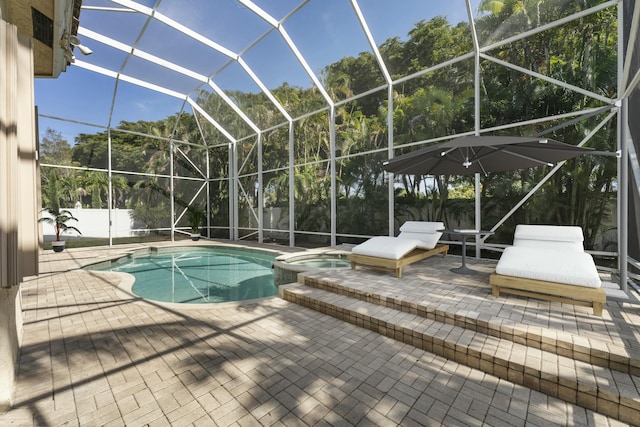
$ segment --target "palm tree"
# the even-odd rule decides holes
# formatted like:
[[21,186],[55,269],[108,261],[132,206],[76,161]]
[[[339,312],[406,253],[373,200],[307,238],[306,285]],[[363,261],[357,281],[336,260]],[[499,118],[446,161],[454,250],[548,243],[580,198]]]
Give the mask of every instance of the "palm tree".
[[187,207],[187,211],[186,213],[187,219],[190,224],[192,233],[191,236],[192,240],[199,240],[200,236],[200,227],[203,221],[206,216],[206,212],[201,206],[197,205],[191,205]]
[[93,209],[99,209],[103,207],[102,198],[103,190],[106,194],[108,191],[108,177],[106,173],[102,172],[95,171],[91,171],[86,174],[84,178],[85,182],[85,186],[84,187],[87,192],[91,194],[91,204]]
[[48,213],[51,217],[44,217],[40,218],[39,222],[43,222],[54,226],[57,242],[61,241],[61,234],[70,231],[74,231],[81,235],[81,233],[77,227],[66,224],[71,220],[78,221],[69,210],[65,209],[46,208],[42,211]]
[[61,239],[61,234],[70,231],[74,231],[81,235],[81,233],[77,228],[68,224],[69,221],[78,221],[69,210],[60,208],[60,195],[59,197],[60,188],[57,175],[55,170],[51,170],[48,176],[47,184],[43,189],[43,193],[48,201],[49,207],[44,208],[41,212],[46,212],[49,216],[40,218],[38,222],[50,224],[54,227],[56,238],[56,242],[63,242],[58,244],[53,244],[54,251],[59,252],[64,249],[64,243]]

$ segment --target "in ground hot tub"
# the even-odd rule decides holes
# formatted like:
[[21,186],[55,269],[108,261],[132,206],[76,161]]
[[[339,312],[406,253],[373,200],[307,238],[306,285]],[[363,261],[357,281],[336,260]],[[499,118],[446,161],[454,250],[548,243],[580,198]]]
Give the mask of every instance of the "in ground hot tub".
[[303,272],[318,269],[329,269],[346,268],[350,267],[350,263],[347,259],[347,255],[351,253],[350,249],[330,248],[320,248],[316,249],[293,253],[284,254],[277,257],[273,265],[273,270],[274,284],[277,286],[284,284],[297,282],[297,274]]

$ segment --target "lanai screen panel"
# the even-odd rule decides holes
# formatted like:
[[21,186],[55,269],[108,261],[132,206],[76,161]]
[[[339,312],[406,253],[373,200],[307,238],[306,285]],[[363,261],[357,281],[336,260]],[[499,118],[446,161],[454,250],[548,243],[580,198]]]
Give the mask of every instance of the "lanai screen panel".
[[149,123],[145,130],[140,131],[154,135],[168,137],[173,129],[169,123],[161,129],[159,133],[152,131],[153,128],[152,123],[174,117],[183,109],[184,100],[175,97],[169,96],[150,89],[126,82],[119,82],[113,105],[111,120],[111,127],[122,127],[124,122],[133,123],[141,121]]
[[267,128],[282,123],[285,119],[268,98],[261,90],[257,83],[249,76],[238,62],[231,62],[215,76],[214,86],[226,96],[230,105],[235,108],[238,119],[244,122],[243,126],[250,127],[255,134],[260,129]]
[[[380,1],[361,1],[362,14],[369,26],[374,39],[384,59],[385,65],[394,79],[405,77],[421,70],[426,67],[439,64],[457,57],[462,49],[465,53],[471,53],[471,34],[469,30],[469,21],[465,0],[452,0],[444,2],[432,2],[417,0],[406,0],[401,3],[401,8],[399,3]],[[402,44],[411,38],[415,40],[411,49],[401,49]]]
[[[236,0],[189,0],[188,4],[180,1],[165,1],[159,2],[157,11],[169,17],[193,31],[233,52],[239,53],[271,27],[270,25]],[[180,44],[168,44],[167,49],[184,50],[184,46]],[[189,63],[193,60],[185,56],[181,63]]]
[[[254,45],[244,52],[242,58],[255,73],[260,80],[269,90],[274,91],[282,87],[293,87],[307,89],[313,87],[313,82],[280,33],[274,30],[269,32]],[[288,111],[292,111],[286,99],[280,99],[280,103]]]
[[[514,2],[471,1],[471,14],[477,26],[481,51],[480,86],[477,97],[472,27],[466,1],[430,2],[421,0],[385,1],[310,0],[170,1],[84,0],[79,36],[95,53],[85,57],[75,50],[77,60],[66,73],[79,77],[77,95],[89,94],[105,118],[98,118],[82,103],[64,113],[67,118],[102,125],[94,132],[128,130],[127,138],[148,139],[168,147],[157,151],[158,158],[170,155],[170,142],[204,143],[209,149],[212,216],[218,234],[227,238],[230,224],[239,224],[236,202],[242,203],[241,195],[228,193],[244,187],[248,228],[262,227],[247,215],[280,208],[279,219],[269,223],[269,228],[326,241],[329,233],[384,234],[389,218],[390,190],[402,195],[402,181],[398,176],[393,189],[374,164],[392,154],[396,155],[453,135],[488,129],[494,133],[534,134],[562,124],[568,118],[548,119],[549,114],[573,114],[575,110],[606,106],[617,94],[615,73],[607,74],[616,52],[616,6],[598,9],[605,2],[556,1],[552,10],[546,1],[531,9],[532,2],[524,2],[524,8],[508,10]],[[173,163],[177,192],[192,193],[198,185],[184,189],[186,182],[199,178],[190,161],[200,166],[203,160],[178,154]],[[565,142],[577,143],[598,124],[585,119],[552,134]],[[359,198],[366,201],[366,214],[377,219],[372,229],[360,230],[346,219]],[[262,138],[262,166],[256,153],[247,154],[245,142]],[[569,16],[576,19],[540,32],[535,28]],[[103,84],[85,85],[82,76],[94,71]],[[417,190],[424,193],[435,187],[418,178]],[[371,46],[359,20],[360,11],[375,45]],[[610,122],[603,133],[610,142],[614,137]],[[248,158],[252,170],[234,170]],[[111,158],[118,167],[125,167],[119,153]],[[125,152],[119,132],[114,143]],[[134,167],[136,175],[149,173],[141,167]],[[401,214],[420,215],[414,207]],[[307,204],[316,202],[309,217]],[[293,139],[288,132],[293,119]],[[139,181],[131,176],[131,188]],[[588,34],[587,44],[579,43]]]
[[[133,11],[126,7],[107,0],[83,0],[81,12],[81,22],[79,28],[79,37],[89,37],[81,35],[83,30],[90,30],[95,33],[108,36],[122,43],[132,46],[138,37],[149,17]],[[138,1],[137,3],[151,7],[153,2]],[[93,43],[83,39],[84,44],[89,45]],[[99,59],[92,59],[92,61],[98,61]]]
[[[78,122],[106,127],[108,123],[110,110],[114,92],[114,80],[110,78],[90,71],[75,67],[70,67],[55,80],[56,84],[52,84],[53,80],[35,79],[36,103],[40,115],[50,116],[67,119],[71,119]],[[72,143],[78,132],[75,125],[69,122],[58,122],[52,127],[63,133],[64,138]],[[89,93],[93,94],[91,101],[91,108],[87,108],[88,101],[84,96]],[[40,121],[40,129],[41,133],[47,130]]]
[[[526,31],[540,27],[562,18],[568,17],[607,2],[606,0],[583,2],[572,0],[561,0],[550,2],[501,2],[483,1],[479,2],[479,6],[477,23],[479,31],[478,35],[480,44],[483,47],[514,37]],[[616,8],[610,8],[613,13]]]
[[[321,0],[312,0],[288,19],[284,25],[311,69],[320,78],[324,89],[328,91],[328,95],[335,101],[361,93],[374,88],[384,83],[382,72],[371,55],[372,51],[352,6],[349,2],[328,2]],[[335,73],[328,73],[329,66],[341,63],[340,69],[349,72]],[[358,79],[353,78],[360,67],[367,67],[365,80],[361,74]],[[307,34],[314,34],[314,37],[308,37]],[[358,62],[359,57],[364,58]],[[353,85],[358,82],[358,86]]]

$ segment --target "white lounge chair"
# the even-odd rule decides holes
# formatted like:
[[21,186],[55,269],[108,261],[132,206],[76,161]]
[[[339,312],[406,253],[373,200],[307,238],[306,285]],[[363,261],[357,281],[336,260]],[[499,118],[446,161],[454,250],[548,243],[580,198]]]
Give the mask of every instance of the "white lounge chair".
[[346,257],[351,263],[351,268],[355,269],[357,265],[364,265],[372,268],[384,270],[393,270],[398,278],[402,278],[402,267],[437,254],[446,255],[450,246],[437,244],[445,227],[443,222],[407,221],[400,228],[400,233],[398,237],[382,236],[376,236],[352,248],[352,253]]
[[527,225],[518,225],[515,230],[513,246],[507,247],[499,259],[495,272],[489,277],[493,296],[498,297],[503,292],[584,306],[593,307],[594,315],[601,316],[606,296],[592,256],[584,251],[582,228],[573,226]]

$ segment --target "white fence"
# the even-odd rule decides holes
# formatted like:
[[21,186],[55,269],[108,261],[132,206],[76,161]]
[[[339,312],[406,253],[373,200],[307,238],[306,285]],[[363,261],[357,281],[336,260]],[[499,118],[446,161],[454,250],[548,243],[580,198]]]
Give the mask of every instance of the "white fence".
[[[79,221],[70,221],[66,224],[78,228],[83,235],[79,237],[91,237],[109,238],[109,209],[95,209],[75,208],[73,209],[68,209]],[[113,209],[111,220],[113,225],[112,232],[112,237],[127,237],[137,235],[132,231],[134,222],[130,214],[132,211],[128,209]],[[53,226],[46,223],[41,223],[44,241],[50,241],[55,240],[55,231]],[[62,238],[68,240],[78,238],[78,234],[72,231],[63,235]],[[48,216],[46,212],[42,212],[42,216]]]

